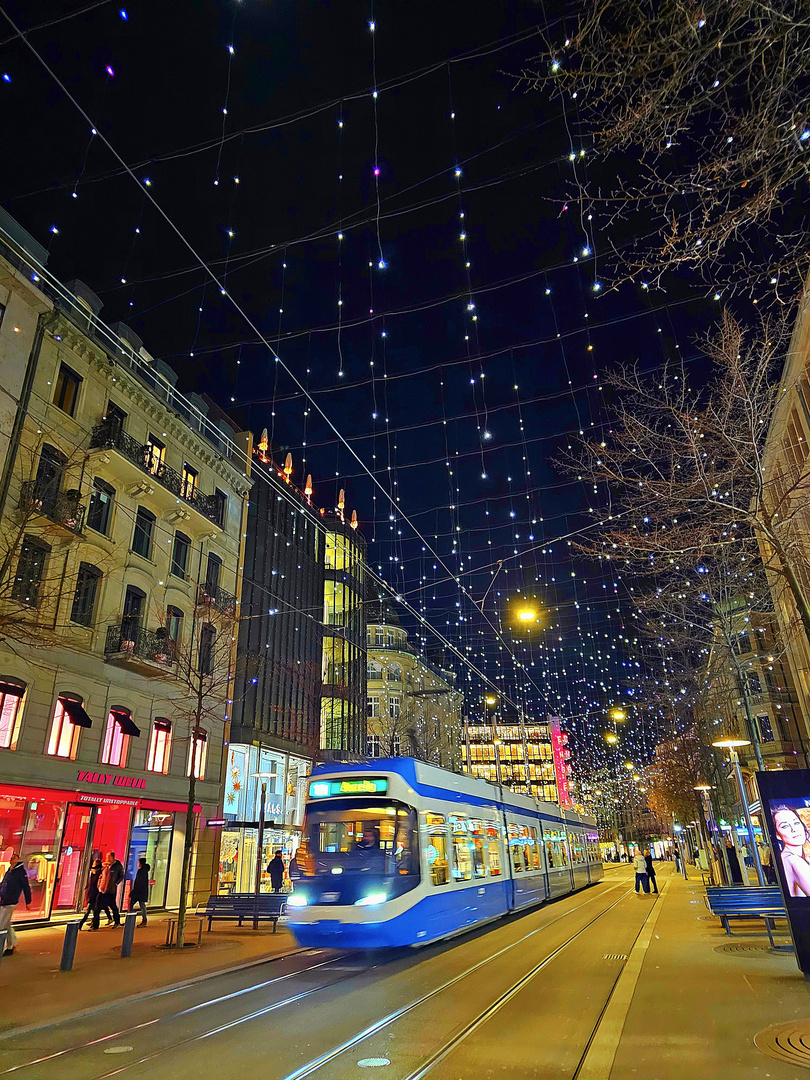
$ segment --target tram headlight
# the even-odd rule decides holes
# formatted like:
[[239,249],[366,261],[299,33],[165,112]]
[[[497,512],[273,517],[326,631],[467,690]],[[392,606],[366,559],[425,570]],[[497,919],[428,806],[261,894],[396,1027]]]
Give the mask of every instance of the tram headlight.
[[387,895],[381,892],[379,893],[372,893],[365,896],[355,902],[355,906],[379,906],[387,900]]
[[303,895],[297,894],[299,895],[291,895],[287,901],[287,907],[292,908],[302,908],[307,906],[308,901]]

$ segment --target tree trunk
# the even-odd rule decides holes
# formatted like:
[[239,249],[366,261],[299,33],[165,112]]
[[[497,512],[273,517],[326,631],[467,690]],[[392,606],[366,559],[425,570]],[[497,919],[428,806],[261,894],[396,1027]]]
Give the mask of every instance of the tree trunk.
[[[188,793],[180,890],[177,931],[177,948],[183,948],[184,942],[191,858],[194,845],[195,821],[194,809],[196,789],[196,780],[195,771],[196,755],[194,746],[191,757],[192,767],[190,771]],[[196,734],[192,737],[196,744]]]

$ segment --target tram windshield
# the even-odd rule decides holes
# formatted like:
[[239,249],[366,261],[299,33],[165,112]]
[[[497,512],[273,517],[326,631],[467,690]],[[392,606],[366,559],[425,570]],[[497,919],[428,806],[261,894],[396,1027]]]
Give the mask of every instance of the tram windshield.
[[411,807],[388,800],[362,799],[337,799],[328,804],[308,805],[303,831],[307,847],[307,858],[303,861],[310,873],[320,874],[329,872],[372,873],[377,876],[419,875],[419,862],[416,835],[416,813]]

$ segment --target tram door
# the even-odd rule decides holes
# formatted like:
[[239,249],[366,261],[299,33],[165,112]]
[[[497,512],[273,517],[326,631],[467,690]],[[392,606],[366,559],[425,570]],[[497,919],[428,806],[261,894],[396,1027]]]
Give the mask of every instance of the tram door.
[[68,805],[57,876],[56,894],[54,905],[55,910],[78,910],[82,905],[83,893],[89,870],[89,851],[95,807],[87,804],[72,803]]

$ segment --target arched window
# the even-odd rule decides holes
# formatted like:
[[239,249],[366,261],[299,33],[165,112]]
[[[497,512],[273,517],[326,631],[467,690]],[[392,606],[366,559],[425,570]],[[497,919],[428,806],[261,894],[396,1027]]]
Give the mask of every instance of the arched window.
[[92,722],[84,709],[81,696],[70,693],[60,693],[55,706],[47,748],[48,755],[74,760],[76,755],[81,727],[92,727]]
[[179,608],[172,606],[168,606],[166,614],[166,638],[176,649],[181,643],[184,614]]
[[113,707],[109,712],[102,749],[101,763],[121,767],[125,767],[131,736],[140,736],[140,731],[132,720],[130,711],[124,708]]
[[217,633],[216,629],[213,624],[207,623],[202,628],[200,633],[199,656],[199,673],[205,675],[209,675],[213,673],[214,663],[214,649]]
[[191,548],[191,541],[189,537],[180,531],[175,532],[172,554],[170,572],[174,575],[184,580],[186,579]]
[[204,779],[207,756],[207,732],[200,728],[194,728],[189,743],[189,750],[187,768],[187,775],[194,775],[199,781]]
[[169,769],[172,729],[171,721],[164,718],[156,718],[153,723],[147,759],[147,770],[158,773],[167,774]]
[[25,683],[12,678],[5,678],[0,680],[0,748],[15,749],[22,710],[22,702],[26,687]]
[[402,682],[402,670],[401,665],[394,663],[388,665],[388,677],[389,681]]
[[383,676],[383,669],[381,664],[376,661],[369,661],[367,665],[367,680],[382,680]]

